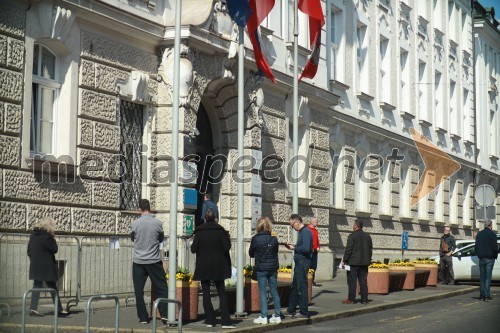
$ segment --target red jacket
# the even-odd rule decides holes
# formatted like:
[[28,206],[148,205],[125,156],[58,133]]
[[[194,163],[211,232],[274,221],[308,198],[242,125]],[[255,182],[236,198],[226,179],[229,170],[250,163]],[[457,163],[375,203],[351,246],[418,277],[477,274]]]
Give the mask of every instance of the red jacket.
[[315,251],[319,251],[320,247],[319,241],[319,237],[318,230],[314,227],[310,225],[307,225],[311,232],[313,237],[311,238],[313,239],[312,244],[312,250]]

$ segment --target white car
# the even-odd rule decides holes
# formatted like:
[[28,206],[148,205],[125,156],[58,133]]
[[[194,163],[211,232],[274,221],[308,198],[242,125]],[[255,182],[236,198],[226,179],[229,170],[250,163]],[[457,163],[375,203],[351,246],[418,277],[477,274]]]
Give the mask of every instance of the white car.
[[[453,253],[453,267],[455,282],[460,281],[480,281],[479,263],[479,259],[475,253],[475,244],[470,244],[458,250]],[[492,281],[500,281],[500,263],[495,262],[494,269],[493,267]],[[497,240],[498,251],[500,252],[500,240]]]

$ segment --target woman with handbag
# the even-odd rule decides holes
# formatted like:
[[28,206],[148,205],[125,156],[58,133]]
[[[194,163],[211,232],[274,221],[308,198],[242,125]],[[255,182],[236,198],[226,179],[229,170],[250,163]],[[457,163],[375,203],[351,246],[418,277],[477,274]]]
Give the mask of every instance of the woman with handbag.
[[268,324],[268,312],[266,292],[266,283],[268,283],[270,291],[274,304],[275,312],[269,320],[270,323],[281,323],[281,308],[279,296],[277,288],[277,271],[279,267],[278,256],[278,242],[277,237],[271,235],[272,223],[268,217],[263,217],[258,220],[256,229],[257,233],[252,238],[249,250],[250,257],[255,258],[255,263],[254,272],[256,272],[256,276],[260,293],[261,314],[258,318],[254,319],[254,323],[259,324]]
[[211,328],[216,326],[216,321],[214,309],[211,301],[210,290],[210,282],[214,281],[219,297],[219,304],[221,312],[221,325],[222,329],[231,329],[236,327],[231,322],[224,282],[224,280],[231,277],[231,264],[229,252],[231,245],[229,234],[221,225],[215,222],[215,215],[213,211],[208,209],[204,216],[206,223],[198,226],[195,231],[194,238],[191,248],[191,252],[196,254],[196,262],[194,276],[194,280],[201,281],[202,290],[203,306],[205,313],[206,327]]
[[[58,270],[55,255],[58,251],[58,246],[55,239],[55,219],[48,217],[43,217],[33,228],[33,232],[30,237],[27,249],[27,254],[30,260],[29,275],[29,280],[34,280],[33,287],[34,289],[42,288],[44,281],[48,288],[53,288],[57,294]],[[37,310],[40,292],[34,291],[31,299],[30,316],[44,316]],[[63,310],[59,297],[57,306],[59,318],[68,316],[68,312]],[[55,302],[55,293],[50,293],[54,302]]]

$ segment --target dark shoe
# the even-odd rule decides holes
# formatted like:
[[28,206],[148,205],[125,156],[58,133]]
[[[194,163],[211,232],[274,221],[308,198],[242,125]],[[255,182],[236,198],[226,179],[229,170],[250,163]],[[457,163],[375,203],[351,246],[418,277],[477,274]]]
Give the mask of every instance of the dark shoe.
[[296,313],[294,312],[289,312],[287,309],[283,314],[283,316],[287,317],[291,317],[295,316]]
[[492,298],[491,296],[487,297],[486,296],[486,300],[490,300],[491,302]]
[[44,317],[44,315],[40,313],[36,310],[30,310],[29,314],[30,316],[39,317]]
[[168,319],[164,317],[160,317],[162,318],[159,320],[163,321],[161,322],[166,325],[168,323]]
[[341,302],[344,304],[355,304],[355,301],[353,301],[349,299],[346,299]]
[[301,314],[303,313],[299,313],[295,315],[291,318],[294,319],[305,319],[309,320],[310,319],[309,315]]
[[479,299],[481,301],[485,301],[485,297],[480,296]]
[[316,287],[322,287],[322,284],[314,283],[313,282],[313,286]]
[[361,304],[366,305],[370,304],[369,303],[369,301],[367,300],[361,300]]

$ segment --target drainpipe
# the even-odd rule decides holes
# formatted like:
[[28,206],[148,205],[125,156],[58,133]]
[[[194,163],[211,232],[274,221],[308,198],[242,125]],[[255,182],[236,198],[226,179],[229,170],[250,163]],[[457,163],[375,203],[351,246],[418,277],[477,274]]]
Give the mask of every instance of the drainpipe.
[[[477,88],[475,83],[476,81],[476,57],[475,46],[474,23],[474,7],[476,0],[471,0],[471,15],[472,23],[471,34],[472,46],[473,68],[473,97],[474,95],[473,102],[474,124],[473,128],[474,130],[473,134],[474,140],[474,162],[475,166],[473,180],[474,184],[474,188],[476,188],[476,181],[478,176],[478,161],[477,138],[477,113],[476,90]],[[475,209],[473,209],[472,216],[473,217],[472,234],[473,239],[475,239],[476,233],[476,218]]]

